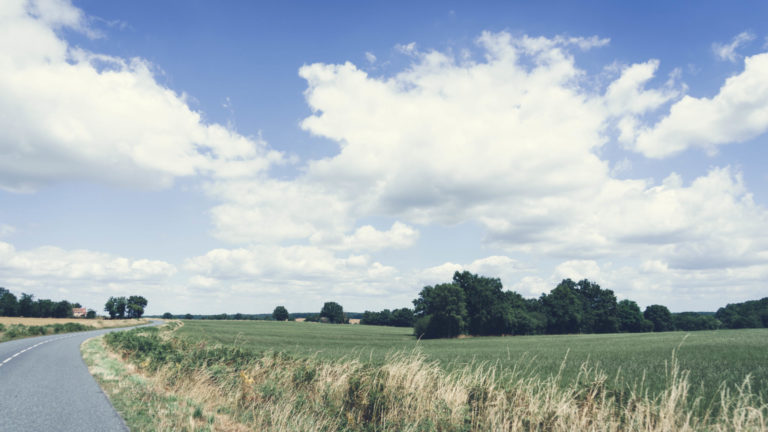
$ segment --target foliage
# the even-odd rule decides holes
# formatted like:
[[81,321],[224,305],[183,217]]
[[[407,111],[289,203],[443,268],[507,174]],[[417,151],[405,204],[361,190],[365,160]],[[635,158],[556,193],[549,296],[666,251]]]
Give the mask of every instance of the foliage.
[[6,328],[4,325],[0,324],[0,342],[26,337],[39,336],[51,334],[67,333],[85,331],[94,329],[94,327],[78,323],[73,323],[60,323],[41,325],[34,325],[12,324]]
[[0,316],[18,316],[40,318],[65,318],[72,317],[72,307],[79,307],[79,303],[74,303],[64,300],[57,302],[47,299],[39,299],[35,300],[33,294],[22,293],[19,299],[7,289],[0,287]]
[[741,303],[729,304],[716,312],[715,317],[727,328],[739,329],[740,328],[768,328],[768,297],[758,300],[748,301]]
[[96,317],[96,311],[92,309],[88,309],[86,315],[86,319],[95,319]]
[[644,318],[653,324],[653,331],[657,332],[670,331],[674,330],[674,325],[671,313],[668,308],[662,305],[649,305],[644,312]]
[[360,324],[367,325],[375,325],[401,327],[413,327],[415,322],[413,310],[406,308],[391,310],[385,309],[380,312],[365,311],[361,319]]
[[348,319],[344,313],[343,308],[341,305],[335,302],[326,302],[323,306],[318,317],[322,318],[326,318],[330,323],[339,324],[344,324],[349,322]]
[[147,299],[142,296],[130,296],[127,300],[126,304],[126,308],[129,318],[141,318],[144,313],[144,310],[148,303]]
[[278,306],[273,310],[272,317],[275,321],[285,321],[289,319],[289,314],[287,310],[284,306]]
[[173,319],[173,314],[169,312],[164,312],[162,316],[163,319]]
[[418,337],[425,339],[447,337],[455,337],[464,332],[466,328],[467,316],[465,294],[461,287],[454,283],[424,287],[416,300],[413,301],[415,308],[416,325],[413,333]]

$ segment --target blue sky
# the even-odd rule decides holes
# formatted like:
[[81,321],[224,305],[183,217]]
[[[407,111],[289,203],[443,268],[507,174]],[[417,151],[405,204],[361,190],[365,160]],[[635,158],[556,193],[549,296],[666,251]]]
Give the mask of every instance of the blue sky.
[[762,2],[578,2],[359,2],[132,2],[12,0],[0,8],[0,286],[45,298],[77,300],[99,311],[109,295],[146,295],[150,313],[268,312],[281,303],[291,311],[314,311],[332,299],[355,311],[409,306],[422,286],[447,281],[455,270],[464,269],[501,279],[505,286],[531,298],[551,289],[561,278],[588,278],[643,306],[660,302],[675,310],[713,310],[727,303],[763,297],[768,291],[768,175],[765,170],[768,123],[768,6]]

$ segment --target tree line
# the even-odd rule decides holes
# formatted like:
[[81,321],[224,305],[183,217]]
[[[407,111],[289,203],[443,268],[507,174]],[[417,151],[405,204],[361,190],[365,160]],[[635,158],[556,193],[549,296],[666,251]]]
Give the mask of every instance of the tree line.
[[[73,316],[73,308],[78,308],[83,307],[78,303],[74,303],[64,300],[56,302],[48,299],[34,299],[34,295],[30,294],[24,293],[18,298],[6,288],[0,287],[0,316],[19,317],[52,318],[68,318]],[[86,316],[89,318],[95,317],[95,311],[87,311],[94,314]]]
[[452,282],[424,287],[414,301],[414,335],[426,338],[455,337],[462,334],[473,335],[520,335],[545,334],[642,332],[682,330],[686,331],[727,328],[768,327],[768,298],[736,304],[730,304],[713,314],[688,312],[672,314],[664,305],[649,305],[642,313],[636,302],[629,300],[617,301],[614,292],[586,279],[576,282],[566,278],[547,294],[543,294],[537,299],[527,299],[513,291],[504,291],[500,280],[459,271],[454,274]]

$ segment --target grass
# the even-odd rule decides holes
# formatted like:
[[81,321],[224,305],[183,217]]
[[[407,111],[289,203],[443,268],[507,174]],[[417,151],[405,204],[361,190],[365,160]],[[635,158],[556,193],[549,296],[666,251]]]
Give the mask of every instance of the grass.
[[[351,356],[303,355],[257,350],[242,343],[245,333],[226,345],[210,343],[210,339],[188,323],[180,329],[145,328],[106,335],[105,342],[141,375],[142,387],[117,392],[141,413],[137,422],[150,422],[134,430],[415,431],[549,430],[635,431],[702,430],[725,431],[765,430],[768,426],[768,405],[745,383],[732,390],[721,389],[718,407],[705,406],[692,395],[690,374],[681,368],[677,353],[665,356],[664,387],[652,394],[643,379],[626,386],[589,360],[576,366],[577,374],[569,380],[563,376],[568,362],[561,362],[555,374],[545,375],[529,357],[509,364],[450,361],[447,368],[422,350],[390,353],[375,361],[371,351],[367,360],[359,360],[361,352]],[[330,334],[363,334],[374,329],[322,328]],[[292,331],[302,328],[277,323],[253,327],[261,330]],[[130,385],[130,374],[113,380],[112,386]],[[462,343],[475,340],[465,339],[443,343]],[[195,339],[180,334],[198,334]]]
[[[445,340],[415,340],[407,328],[279,322],[186,321],[178,333],[195,341],[241,347],[261,351],[267,350],[283,352],[298,356],[314,355],[324,359],[356,358],[368,362],[381,364],[394,351],[410,351],[418,346],[428,361],[436,361],[446,369],[456,369],[472,363],[498,364],[501,368],[512,368],[523,363],[530,363],[535,372],[546,378],[560,373],[566,382],[578,377],[582,363],[587,362],[596,366],[612,377],[618,375],[625,388],[643,379],[650,393],[657,394],[666,388],[665,370],[672,351],[676,349],[680,367],[690,372],[693,397],[702,397],[707,405],[718,400],[721,385],[725,382],[732,392],[749,376],[754,391],[768,401],[768,329],[594,335],[564,335],[466,338]],[[567,358],[564,369],[560,372],[561,364]]]

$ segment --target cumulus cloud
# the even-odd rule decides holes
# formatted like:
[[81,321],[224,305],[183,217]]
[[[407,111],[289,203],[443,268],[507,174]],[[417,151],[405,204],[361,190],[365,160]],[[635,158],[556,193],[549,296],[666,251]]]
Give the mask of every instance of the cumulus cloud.
[[91,281],[112,282],[145,281],[162,281],[175,274],[176,268],[172,265],[163,261],[141,259],[135,260],[104,253],[85,250],[66,250],[51,246],[40,247],[35,249],[20,251],[16,250],[14,246],[8,243],[0,242],[0,272],[7,276],[12,275],[16,278],[24,278],[38,280]]
[[395,222],[388,231],[380,231],[370,225],[366,225],[359,228],[352,234],[347,236],[341,235],[334,236],[319,232],[310,237],[310,241],[314,244],[340,250],[358,250],[373,251],[390,248],[401,249],[407,248],[413,245],[418,238],[418,231],[412,227],[400,222]]
[[736,52],[739,47],[755,39],[755,36],[751,33],[745,31],[735,36],[730,43],[712,43],[712,49],[718,59],[732,62],[736,62],[740,57]]
[[252,176],[265,171],[272,163],[281,162],[282,154],[269,150],[262,140],[242,136],[220,125],[204,123],[200,113],[190,109],[185,97],[158,83],[148,62],[139,58],[126,59],[89,52],[70,46],[55,30],[66,28],[88,33],[88,28],[81,11],[65,1],[43,0],[9,0],[0,5],[0,105],[0,188],[13,191],[30,191],[44,184],[61,180],[80,179],[153,187],[167,187],[176,177],[200,174],[220,176]]
[[700,148],[712,154],[716,152],[718,146],[746,141],[764,133],[768,130],[768,64],[768,52],[745,58],[744,71],[727,79],[716,95],[711,98],[698,98],[687,95],[672,105],[668,115],[651,127],[641,130],[635,141],[634,148],[647,157],[660,158],[671,156],[690,148]]

